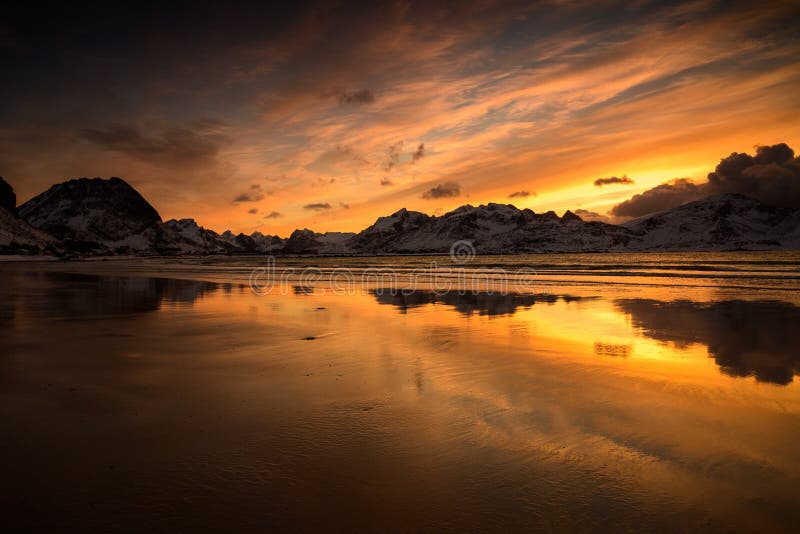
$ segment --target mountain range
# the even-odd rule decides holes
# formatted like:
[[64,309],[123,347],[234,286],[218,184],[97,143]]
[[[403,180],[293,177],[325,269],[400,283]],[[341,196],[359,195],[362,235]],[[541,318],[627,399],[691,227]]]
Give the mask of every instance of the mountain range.
[[800,249],[800,209],[771,206],[749,197],[737,194],[721,194],[694,201],[669,210],[651,214],[617,225],[584,220],[569,210],[561,216],[553,212],[539,213],[505,204],[465,205],[438,217],[404,209],[377,219],[375,223],[358,233],[331,232],[318,233],[308,229],[297,229],[287,238],[255,232],[249,235],[227,231],[220,234],[197,224],[193,219],[163,221],[157,210],[121,178],[82,178],[58,184],[17,207],[13,189],[0,177],[0,253],[106,254],[307,254],[311,255],[445,253],[458,241],[469,241],[477,253],[731,250]]

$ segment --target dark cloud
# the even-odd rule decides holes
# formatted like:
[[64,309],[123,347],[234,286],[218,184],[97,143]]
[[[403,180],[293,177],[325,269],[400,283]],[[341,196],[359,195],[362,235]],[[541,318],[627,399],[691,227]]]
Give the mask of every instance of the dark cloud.
[[800,207],[800,163],[794,156],[794,151],[784,143],[771,146],[758,146],[754,157],[744,153],[734,153],[720,161],[714,172],[708,174],[707,194],[736,193],[750,196],[768,204],[781,206]]
[[328,203],[312,203],[304,206],[303,208],[306,210],[319,211],[330,210],[332,206]]
[[274,211],[264,215],[264,219],[273,219],[280,218],[283,216],[280,212]]
[[261,189],[261,186],[257,184],[252,184],[248,192],[241,193],[234,198],[233,201],[235,203],[248,202],[256,202],[261,200],[264,198],[264,194]]
[[350,209],[350,204],[348,203],[343,202],[339,202],[339,207],[341,207],[343,209]]
[[594,181],[594,186],[601,187],[605,185],[618,184],[634,184],[635,182],[626,175],[624,175],[621,177],[614,176],[603,178],[599,178]]
[[250,214],[256,214],[258,213],[258,209],[256,208],[252,208],[248,210],[249,215]]
[[529,191],[525,190],[520,190],[522,191],[517,191],[512,193],[508,195],[508,198],[523,198],[531,196],[536,196],[536,193],[530,193]]
[[794,151],[784,143],[775,145],[757,147],[755,157],[745,153],[732,153],[728,157],[721,159],[714,172],[708,173],[708,182],[696,184],[686,179],[679,179],[663,184],[637,195],[613,208],[610,214],[622,217],[636,217],[672,208],[707,196],[721,194],[740,194],[749,196],[770,205],[800,207],[800,161],[794,157]]
[[215,159],[219,152],[220,147],[229,140],[220,133],[218,127],[208,128],[201,125],[196,129],[172,128],[159,135],[148,135],[133,127],[121,124],[114,124],[105,129],[84,129],[79,132],[80,137],[105,150],[119,152],[154,165],[186,166],[207,163]]
[[343,104],[369,104],[375,101],[375,97],[372,91],[368,89],[360,89],[362,90],[350,91],[345,91],[339,95],[339,102]]
[[417,161],[424,157],[425,155],[425,147],[424,143],[421,143],[417,148],[417,149],[412,155],[412,159],[413,161]]
[[452,182],[445,182],[430,189],[423,193],[422,198],[429,199],[450,198],[459,196],[461,192],[461,189],[459,184]]
[[387,177],[385,177],[380,180],[380,185],[383,186],[391,186],[395,184]]
[[679,178],[667,183],[662,184],[633,197],[613,207],[610,213],[615,216],[622,217],[637,217],[647,214],[665,210],[696,200],[705,196],[705,186],[696,184],[685,178]]

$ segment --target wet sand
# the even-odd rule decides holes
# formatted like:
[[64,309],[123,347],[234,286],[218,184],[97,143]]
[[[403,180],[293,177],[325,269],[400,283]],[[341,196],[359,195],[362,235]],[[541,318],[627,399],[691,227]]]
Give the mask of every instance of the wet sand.
[[675,291],[665,284],[645,287],[556,283],[532,293],[503,295],[468,291],[442,293],[423,287],[409,294],[371,286],[340,294],[292,280],[283,290],[256,296],[241,276],[209,269],[204,276],[156,274],[152,264],[130,262],[129,269],[63,264],[0,266],[0,417],[4,483],[0,495],[7,525],[26,530],[186,531],[345,530],[609,530],[792,531],[800,518],[800,394],[796,376],[800,363],[796,282],[759,281],[768,289],[725,289],[695,278],[690,290]]

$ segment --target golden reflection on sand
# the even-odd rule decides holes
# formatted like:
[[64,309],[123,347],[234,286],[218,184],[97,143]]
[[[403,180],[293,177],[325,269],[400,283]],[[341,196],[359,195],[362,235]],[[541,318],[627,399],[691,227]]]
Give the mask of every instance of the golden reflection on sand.
[[[800,406],[793,341],[771,342],[769,332],[785,337],[798,308],[774,302],[696,303],[622,294],[615,298],[567,295],[399,294],[367,288],[344,296],[318,289],[292,287],[259,297],[243,285],[146,279],[76,279],[63,286],[48,286],[46,277],[5,301],[7,337],[5,421],[23,428],[23,420],[51,421],[47,427],[25,430],[29,444],[60,434],[66,456],[87,463],[80,443],[110,433],[145,448],[130,459],[114,459],[136,471],[140,462],[175,455],[179,475],[215,487],[242,475],[277,503],[304,498],[314,514],[344,514],[356,502],[376,510],[376,517],[349,526],[380,525],[380,517],[399,513],[409,528],[458,513],[467,526],[472,515],[490,514],[498,527],[519,513],[557,527],[600,526],[608,517],[634,525],[781,530],[797,517],[800,474]],[[737,353],[720,341],[748,327],[761,334]],[[41,399],[31,403],[27,381],[55,384]],[[51,456],[41,462],[55,488],[62,484]],[[300,525],[319,526],[312,518],[285,512]],[[136,485],[121,492],[127,500],[142,498]],[[275,498],[276,480],[290,481]],[[184,467],[178,458],[196,458]],[[37,334],[48,324],[46,339]]]

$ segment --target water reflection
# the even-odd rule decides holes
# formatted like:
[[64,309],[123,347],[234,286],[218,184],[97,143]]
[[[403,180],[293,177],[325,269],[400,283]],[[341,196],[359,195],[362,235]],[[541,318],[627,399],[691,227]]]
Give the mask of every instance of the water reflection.
[[407,313],[409,309],[440,303],[451,306],[458,312],[466,316],[475,314],[493,316],[512,315],[520,309],[527,309],[538,303],[553,304],[560,301],[567,302],[585,300],[592,297],[581,297],[565,295],[543,294],[492,293],[469,291],[454,291],[439,293],[431,291],[418,290],[411,292],[396,291],[388,289],[376,289],[371,292],[378,303],[396,306],[401,313]]
[[11,303],[28,303],[34,312],[44,316],[75,318],[90,316],[111,316],[151,312],[159,310],[162,304],[181,305],[191,305],[208,293],[221,289],[229,293],[233,285],[201,281],[156,278],[100,276],[71,273],[33,273],[11,272],[4,275],[8,284],[3,292],[2,316],[9,321],[15,308]]
[[739,377],[754,376],[757,381],[779,384],[789,384],[800,367],[800,338],[796,331],[800,321],[800,308],[784,302],[767,302],[734,300],[710,303],[699,303],[683,300],[668,302],[645,299],[621,299],[614,302],[618,310],[630,316],[633,323],[643,335],[662,342],[674,343],[678,348],[697,343],[704,344],[724,374]]
[[[41,276],[31,272],[0,287],[0,313],[12,327],[0,333],[0,426],[10,429],[0,448],[8,461],[0,507],[10,511],[11,531],[114,530],[125,524],[132,531],[281,530],[506,530],[605,531],[621,525],[643,531],[791,531],[800,519],[797,490],[800,471],[797,385],[770,387],[721,375],[703,347],[734,349],[790,361],[790,347],[797,348],[786,325],[797,318],[796,308],[778,303],[679,303],[651,300],[575,299],[568,296],[360,292],[342,297],[311,289],[257,296],[239,285],[154,279]],[[750,353],[739,358],[755,369],[764,366]],[[735,341],[748,335],[776,340]]]
[[[636,330],[631,336],[643,336],[664,343],[669,343],[679,351],[695,344],[705,345],[723,374],[734,377],[755,377],[756,381],[784,385],[791,383],[800,366],[800,337],[793,331],[800,322],[800,307],[782,301],[750,301],[738,300],[704,303],[683,300],[665,301],[650,299],[618,299],[613,302],[614,310],[629,317]],[[495,294],[475,292],[456,292],[438,293],[430,291],[399,292],[386,289],[371,291],[377,303],[396,307],[400,313],[405,314],[411,309],[438,304],[448,305],[462,315],[511,316],[538,303],[554,304],[558,302],[586,301],[592,298],[549,294]],[[594,351],[597,356],[628,357],[633,349],[631,343],[610,343],[598,341],[594,345]],[[590,323],[582,326],[589,333],[593,327]]]

